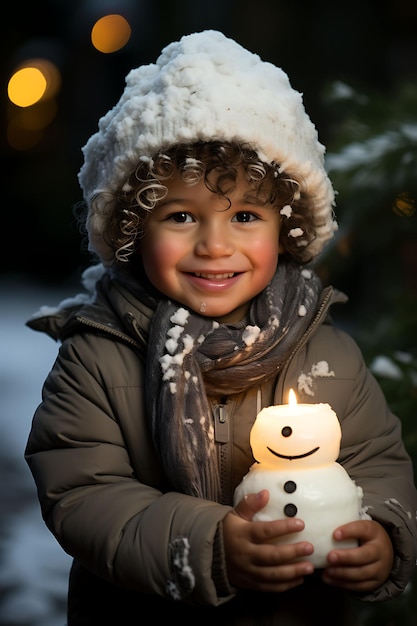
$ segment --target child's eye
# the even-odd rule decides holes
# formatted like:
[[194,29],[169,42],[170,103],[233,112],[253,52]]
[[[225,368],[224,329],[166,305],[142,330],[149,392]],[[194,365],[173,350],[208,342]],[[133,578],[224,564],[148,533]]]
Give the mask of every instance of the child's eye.
[[248,211],[242,211],[235,214],[237,215],[234,216],[232,221],[236,221],[240,223],[250,222],[255,220],[259,218],[253,213]]
[[188,213],[184,212],[177,212],[172,214],[167,218],[177,223],[188,223],[193,221],[191,216]]

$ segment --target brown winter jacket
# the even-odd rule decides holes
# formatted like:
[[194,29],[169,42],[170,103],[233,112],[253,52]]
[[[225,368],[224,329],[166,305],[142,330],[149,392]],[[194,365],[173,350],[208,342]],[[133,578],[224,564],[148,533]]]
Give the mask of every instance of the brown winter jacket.
[[[42,402],[36,412],[25,455],[37,486],[44,520],[65,551],[75,558],[70,579],[68,626],[113,624],[119,626],[162,620],[168,616],[185,624],[260,624],[299,625],[352,624],[345,593],[323,584],[317,571],[303,586],[284,594],[261,594],[235,590],[228,585],[219,523],[231,508],[233,491],[253,462],[249,444],[249,431],[256,415],[257,388],[229,398],[220,413],[219,399],[213,398],[213,413],[219,441],[224,500],[221,504],[172,492],[153,445],[145,409],[144,366],[147,347],[146,343],[152,312],[122,286],[104,275],[94,304],[67,303],[65,308],[29,321],[28,325],[62,341],[59,355],[45,383]],[[364,600],[385,600],[401,593],[412,575],[417,558],[416,498],[411,463],[401,440],[400,423],[389,410],[379,387],[366,367],[357,346],[350,337],[329,323],[328,308],[337,297],[330,287],[323,292],[321,306],[314,321],[282,371],[261,388],[262,405],[285,403],[290,387],[296,390],[300,402],[328,402],[338,415],[343,434],[339,461],[363,490],[368,513],[389,531],[395,548],[395,563],[389,581]],[[193,590],[184,601],[168,600],[167,585],[181,583],[173,549],[177,537],[187,537],[189,544],[188,564],[196,581]],[[319,361],[326,361],[335,376],[310,378],[313,396],[302,392],[297,382],[301,374],[308,376]]]

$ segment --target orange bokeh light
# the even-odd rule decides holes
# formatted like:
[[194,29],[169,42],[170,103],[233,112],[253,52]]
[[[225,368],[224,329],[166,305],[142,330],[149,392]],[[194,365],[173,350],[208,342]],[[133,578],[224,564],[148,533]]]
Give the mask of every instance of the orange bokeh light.
[[43,100],[53,97],[57,92],[61,84],[61,78],[57,67],[47,59],[37,58],[35,59],[29,59],[22,64],[15,70],[8,83],[8,96],[11,102],[17,106],[24,108],[29,107]]
[[131,29],[129,24],[123,16],[116,14],[110,14],[99,19],[94,25],[91,32],[91,40],[94,47],[101,52],[106,53],[112,53],[124,47],[129,40],[131,35]]
[[47,81],[44,75],[38,68],[32,67],[25,67],[15,72],[8,83],[8,97],[14,104],[20,107],[27,107],[31,106],[40,100],[46,91]]
[[58,92],[61,85],[61,76],[57,67],[49,60],[42,58],[33,58],[27,60],[16,67],[9,81],[7,90],[10,103],[7,112],[7,137],[8,143],[13,149],[22,151],[31,149],[41,142],[46,128],[55,118],[57,111],[57,105],[54,97]]

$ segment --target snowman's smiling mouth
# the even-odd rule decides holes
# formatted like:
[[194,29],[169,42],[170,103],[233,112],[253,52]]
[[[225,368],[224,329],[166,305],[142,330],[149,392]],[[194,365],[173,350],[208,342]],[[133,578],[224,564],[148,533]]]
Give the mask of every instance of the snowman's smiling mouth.
[[280,458],[286,459],[290,461],[307,457],[313,454],[319,450],[319,446],[303,454],[293,456],[283,455],[275,451],[269,447],[267,445],[267,449],[274,455]]

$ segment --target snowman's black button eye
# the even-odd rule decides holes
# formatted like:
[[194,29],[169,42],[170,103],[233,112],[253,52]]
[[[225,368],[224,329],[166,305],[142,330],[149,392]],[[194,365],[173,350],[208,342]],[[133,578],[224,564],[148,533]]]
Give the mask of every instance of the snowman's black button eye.
[[284,508],[284,512],[287,517],[292,517],[296,516],[297,512],[297,508],[295,504],[289,503]]
[[281,432],[283,437],[287,437],[291,436],[292,432],[292,428],[288,426],[284,426],[286,427],[283,427]]
[[296,491],[297,486],[295,482],[293,481],[286,481],[284,485],[284,491],[287,493],[292,493],[295,491]]

